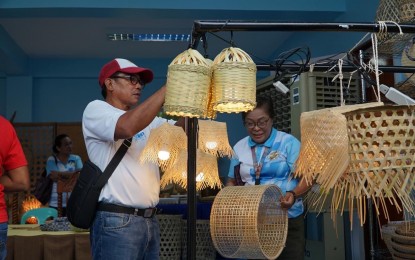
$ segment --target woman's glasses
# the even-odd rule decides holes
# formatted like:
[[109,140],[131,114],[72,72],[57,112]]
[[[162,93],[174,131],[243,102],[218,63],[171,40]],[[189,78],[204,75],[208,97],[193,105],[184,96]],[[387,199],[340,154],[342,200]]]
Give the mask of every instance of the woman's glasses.
[[260,128],[264,128],[266,127],[268,122],[271,119],[269,118],[267,119],[258,121],[258,122],[249,121],[245,121],[245,127],[247,127],[249,129],[254,129],[257,125]]
[[118,75],[110,77],[112,78],[120,78],[125,79],[130,81],[132,85],[136,85],[138,83],[142,86],[146,85],[145,84],[145,83],[138,75],[134,75],[135,74],[131,75]]

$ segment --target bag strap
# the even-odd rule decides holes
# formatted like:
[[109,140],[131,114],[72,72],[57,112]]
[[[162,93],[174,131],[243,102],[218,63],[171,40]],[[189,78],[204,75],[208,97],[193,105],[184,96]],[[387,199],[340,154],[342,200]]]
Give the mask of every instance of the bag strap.
[[111,176],[113,172],[116,168],[126,153],[129,147],[131,146],[132,138],[128,138],[130,139],[125,139],[121,146],[120,146],[108,165],[105,169],[103,173],[98,180],[95,186],[102,188],[106,183]]

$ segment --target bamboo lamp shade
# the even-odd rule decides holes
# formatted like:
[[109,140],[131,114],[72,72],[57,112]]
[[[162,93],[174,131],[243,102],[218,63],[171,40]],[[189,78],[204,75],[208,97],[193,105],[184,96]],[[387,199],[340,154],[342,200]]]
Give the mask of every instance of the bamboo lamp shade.
[[174,116],[189,117],[201,117],[206,113],[208,100],[208,93],[210,85],[212,71],[210,65],[198,51],[193,49],[188,49],[180,54],[172,61],[168,67],[167,81],[166,86],[166,94],[164,108],[166,114]]
[[218,112],[234,113],[251,111],[255,107],[256,103],[256,65],[248,54],[239,48],[229,47],[221,51],[215,58],[212,65],[214,90],[215,96],[213,109]]
[[354,188],[356,197],[371,197],[375,201],[380,201],[375,205],[376,209],[383,208],[386,212],[385,205],[385,198],[393,202],[399,212],[399,201],[409,214],[415,216],[414,204],[410,196],[415,184],[415,106],[383,106],[356,110],[345,114],[347,121],[347,126],[349,141],[350,165],[349,173],[354,180],[355,185]]
[[286,240],[288,224],[288,219],[286,210],[281,209],[278,202],[282,194],[279,188],[275,185],[257,185],[253,186],[229,186],[222,189],[216,196],[212,206],[210,218],[210,230],[213,243],[217,251],[223,256],[229,258],[270,259],[274,259],[278,257],[284,248]]
[[[149,162],[158,164],[161,169],[164,170],[175,162],[177,158],[179,151],[187,148],[187,137],[184,131],[181,127],[170,124],[166,122],[159,127],[151,130],[149,138],[147,144],[144,148],[139,158],[140,162],[144,163]],[[163,159],[163,155],[165,156]]]
[[233,153],[232,147],[230,146],[228,138],[226,123],[222,122],[215,121],[209,120],[198,120],[199,128],[198,145],[199,149],[203,150],[205,152],[216,156],[223,157],[227,156],[228,157],[232,157]]
[[[196,157],[196,190],[199,191],[205,189],[209,187],[213,189],[217,188],[221,189],[222,185],[218,172],[218,166],[217,159],[214,155],[208,154],[204,152],[197,148]],[[187,150],[183,149],[179,151],[178,157],[176,161],[171,167],[167,168],[163,175],[161,179],[161,188],[163,188],[170,184],[177,184],[183,188],[187,190],[187,163],[188,157]]]
[[314,180],[321,185],[322,189],[326,191],[332,189],[339,179],[344,173],[349,166],[348,141],[346,118],[343,113],[366,107],[380,106],[384,104],[380,102],[369,103],[354,105],[348,105],[311,111],[302,113],[300,118],[301,134],[302,139],[300,153],[296,162],[295,177],[305,177],[309,184]]

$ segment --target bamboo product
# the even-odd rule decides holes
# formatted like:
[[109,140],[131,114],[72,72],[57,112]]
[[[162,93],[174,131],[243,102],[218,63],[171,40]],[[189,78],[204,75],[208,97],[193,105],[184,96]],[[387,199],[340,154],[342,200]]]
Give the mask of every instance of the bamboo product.
[[[398,211],[403,211],[400,207],[400,201],[407,212],[413,216],[415,216],[414,203],[410,196],[410,194],[415,185],[415,110],[415,106],[383,106],[352,111],[345,114],[347,121],[347,129],[349,140],[350,163],[349,174],[354,181],[351,188],[354,193],[354,198],[360,201],[371,197],[378,214],[381,207],[385,213],[387,219],[389,219],[385,201],[386,199],[392,202]],[[358,206],[358,210],[364,208],[360,202]],[[364,212],[360,211],[359,215],[363,216]]]
[[280,255],[285,245],[288,225],[288,219],[286,210],[281,209],[279,201],[282,194],[279,188],[275,185],[257,185],[253,186],[229,186],[222,189],[216,196],[212,206],[210,220],[210,231],[215,249],[223,256],[229,258],[270,259],[275,259]]
[[140,162],[145,163],[149,162],[152,163],[156,163],[163,171],[169,167],[174,164],[177,158],[178,154],[181,149],[187,149],[187,138],[186,134],[182,128],[178,126],[172,125],[166,122],[159,127],[151,130],[149,138],[147,144],[144,148],[139,158]]
[[[216,156],[206,153],[199,149],[197,149],[196,154],[196,190],[199,191],[209,187],[213,189],[220,189],[222,186],[218,171],[218,165]],[[162,177],[160,183],[162,188],[163,188],[170,184],[174,183],[180,186],[185,189],[187,188],[187,169],[188,155],[187,150],[181,149],[178,154],[177,159],[174,164],[166,169]]]
[[255,64],[249,55],[239,48],[229,47],[221,51],[215,58],[212,65],[213,75],[213,82],[215,89],[214,105],[213,109],[218,112],[234,113],[251,111],[256,106],[256,73],[257,69]]
[[180,54],[172,61],[168,67],[167,81],[166,86],[166,95],[164,107],[166,114],[174,116],[189,117],[201,117],[206,113],[208,102],[208,97],[212,71],[210,65],[198,51],[193,49],[188,49]]
[[227,131],[227,126],[225,122],[221,122],[209,120],[198,120],[199,130],[198,144],[198,148],[202,150],[207,153],[217,156],[222,157],[232,157],[233,153],[232,148],[229,143]]

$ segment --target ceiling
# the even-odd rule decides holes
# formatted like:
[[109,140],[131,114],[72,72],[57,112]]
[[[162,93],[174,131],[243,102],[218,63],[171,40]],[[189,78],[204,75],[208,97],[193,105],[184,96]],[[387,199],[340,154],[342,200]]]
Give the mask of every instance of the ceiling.
[[[344,12],[344,6],[333,3],[337,1],[319,0],[326,6],[316,10],[316,1],[298,1],[304,6],[298,7],[288,6],[290,10],[283,10],[279,5],[258,7],[253,0],[250,5],[240,5],[237,10],[207,8],[202,3],[200,9],[193,8],[190,1],[178,1],[179,3],[188,2],[190,7],[181,9],[171,7],[163,8],[127,8],[121,6],[130,2],[126,0],[119,0],[120,7],[116,8],[80,7],[69,6],[63,7],[35,7],[28,4],[34,1],[19,1],[3,0],[4,4],[0,4],[0,57],[4,62],[0,62],[0,71],[6,71],[30,59],[109,59],[115,57],[122,57],[146,59],[172,59],[189,47],[189,42],[150,42],[128,41],[112,41],[107,38],[107,34],[118,33],[158,33],[191,34],[193,26],[195,20],[235,20],[264,21],[331,22],[336,21]],[[230,46],[229,42],[231,38],[235,45],[252,54],[254,59],[266,59],[275,55],[288,39],[302,32],[223,32],[207,33],[207,54],[211,59],[224,48]],[[203,45],[199,44],[198,50],[204,55]],[[25,2],[24,7],[19,7],[17,2]],[[52,1],[38,1],[38,3]]]

